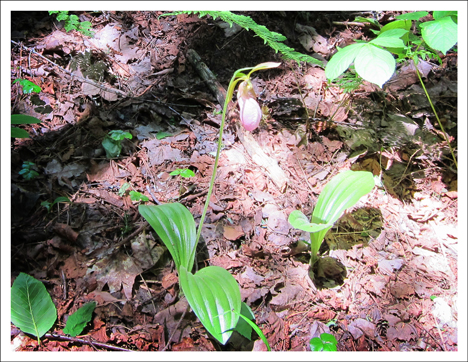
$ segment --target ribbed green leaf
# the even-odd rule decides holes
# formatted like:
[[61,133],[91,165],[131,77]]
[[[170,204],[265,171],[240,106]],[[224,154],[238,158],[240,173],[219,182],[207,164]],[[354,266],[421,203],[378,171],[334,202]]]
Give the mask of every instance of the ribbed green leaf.
[[396,64],[395,60],[390,52],[377,47],[372,44],[364,44],[355,60],[355,68],[357,73],[364,79],[381,87],[389,80],[395,71]]
[[[355,205],[359,200],[363,196],[370,192],[375,185],[372,173],[365,171],[353,171],[349,170],[340,173],[332,178],[323,189],[318,199],[311,218],[311,223],[318,224],[329,224],[333,225],[341,216],[345,210]],[[318,251],[323,240],[330,227],[311,234],[311,247],[312,255],[315,256]]]
[[241,296],[239,286],[233,276],[226,269],[216,266],[210,266],[200,270],[194,275],[187,271],[186,267],[181,267],[179,271],[179,281],[183,291],[192,309],[209,333],[221,343],[226,344],[238,322],[241,305]]
[[458,29],[457,25],[449,15],[438,20],[434,21],[427,22],[420,25],[422,29],[422,36],[425,42],[432,48],[441,51],[445,55],[447,51],[451,49],[457,42],[458,38]]
[[56,308],[52,300],[43,283],[24,273],[20,273],[13,283],[11,290],[11,320],[13,324],[24,332],[40,338],[52,327],[57,317]]
[[91,320],[93,311],[94,311],[96,304],[97,303],[93,301],[85,304],[70,316],[67,321],[66,326],[63,330],[64,333],[68,334],[73,337],[74,337],[81,333],[88,322]]
[[22,129],[15,127],[11,127],[11,137],[14,138],[28,138],[30,137],[28,132]]
[[139,213],[145,218],[165,244],[175,262],[177,270],[180,272],[181,265],[191,272],[193,266],[196,248],[196,226],[192,215],[186,207],[179,203],[172,203],[160,205],[139,205]]
[[330,228],[333,225],[329,223],[319,224],[311,223],[307,217],[307,216],[303,214],[300,210],[294,210],[289,216],[288,221],[294,228],[308,232],[315,233],[324,229]]

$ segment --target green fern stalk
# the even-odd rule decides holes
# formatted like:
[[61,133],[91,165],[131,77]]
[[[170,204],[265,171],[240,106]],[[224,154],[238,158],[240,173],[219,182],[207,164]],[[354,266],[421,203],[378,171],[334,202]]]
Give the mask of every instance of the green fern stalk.
[[250,16],[238,15],[228,11],[178,11],[171,13],[163,14],[160,16],[169,16],[183,14],[197,14],[200,18],[209,15],[215,20],[219,18],[223,21],[229,23],[232,28],[232,23],[234,23],[247,30],[251,30],[259,37],[264,40],[265,44],[274,49],[276,53],[280,52],[285,59],[289,59],[297,61],[299,63],[301,61],[318,65],[323,67],[323,63],[321,61],[310,56],[296,51],[294,49],[287,46],[283,43],[281,43],[288,39],[280,33],[273,32],[264,26],[256,23]]

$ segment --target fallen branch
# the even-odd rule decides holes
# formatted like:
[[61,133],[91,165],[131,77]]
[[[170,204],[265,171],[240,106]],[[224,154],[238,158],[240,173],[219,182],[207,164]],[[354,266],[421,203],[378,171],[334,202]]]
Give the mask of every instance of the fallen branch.
[[56,334],[52,333],[46,333],[43,337],[50,339],[66,341],[77,343],[86,344],[91,346],[94,348],[98,347],[100,348],[104,348],[110,350],[120,351],[131,352],[132,350],[111,345],[98,342],[94,342],[89,340],[61,335]]
[[91,80],[77,75],[67,70],[36,51],[23,45],[11,40],[12,43],[36,55],[57,67],[71,77],[76,78],[83,82],[99,88],[104,91],[117,94],[123,97],[128,97],[127,93],[117,89],[104,86]]

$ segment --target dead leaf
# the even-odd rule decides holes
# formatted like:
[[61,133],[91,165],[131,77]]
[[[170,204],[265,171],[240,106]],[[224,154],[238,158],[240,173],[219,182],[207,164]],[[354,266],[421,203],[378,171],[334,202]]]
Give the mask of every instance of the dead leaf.
[[233,241],[234,241],[238,239],[245,234],[244,233],[244,232],[241,226],[242,225],[238,225],[232,226],[227,225],[224,227],[224,231],[223,236],[227,239]]
[[133,258],[121,252],[114,255],[109,256],[97,262],[91,269],[88,269],[88,274],[94,273],[97,282],[98,290],[101,292],[106,282],[111,293],[118,292],[123,288],[123,292],[127,299],[132,299],[132,290],[135,279],[135,277],[143,272],[143,269],[136,265]]

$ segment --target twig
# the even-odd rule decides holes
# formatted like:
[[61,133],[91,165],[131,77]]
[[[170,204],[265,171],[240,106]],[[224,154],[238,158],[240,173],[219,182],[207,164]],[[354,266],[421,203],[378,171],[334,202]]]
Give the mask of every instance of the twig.
[[120,351],[131,352],[132,350],[111,345],[98,342],[94,342],[79,338],[60,335],[52,333],[47,333],[43,336],[49,339],[53,339],[57,340],[68,341],[76,343],[80,343],[89,345],[93,347],[93,348],[97,347],[104,348],[112,350]]
[[201,59],[197,52],[190,48],[187,52],[187,58],[197,71],[213,93],[215,94],[219,104],[222,106],[224,105],[226,96],[226,91],[222,85],[218,81],[215,76],[207,66]]
[[62,67],[34,50],[27,47],[12,40],[11,41],[12,43],[18,46],[23,48],[31,53],[33,53],[50,63],[57,67],[64,72],[70,76],[76,78],[85,83],[87,83],[101,89],[102,90],[120,95],[124,97],[128,97],[127,93],[117,89],[111,88],[106,87],[89,79],[84,78],[75,74],[74,73],[67,70]]
[[172,333],[165,346],[162,351],[165,351],[168,347],[172,340],[176,332],[179,328],[180,324],[184,318],[187,311],[188,311],[189,307],[189,305],[187,305],[187,309],[186,307],[182,315]]

